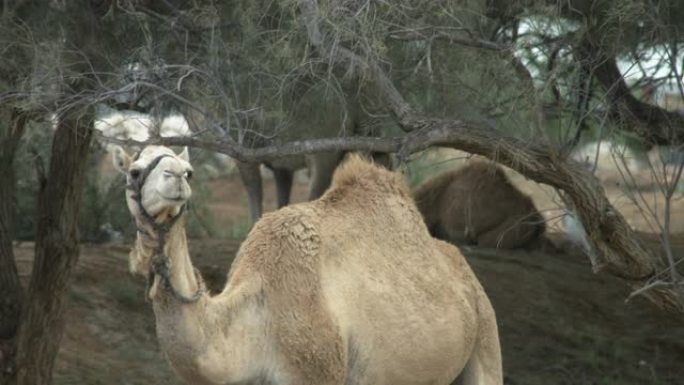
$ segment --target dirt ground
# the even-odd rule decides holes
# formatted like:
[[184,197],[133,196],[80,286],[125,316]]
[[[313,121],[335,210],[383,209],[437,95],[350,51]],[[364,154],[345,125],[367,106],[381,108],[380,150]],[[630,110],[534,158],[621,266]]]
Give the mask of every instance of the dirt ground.
[[[506,385],[572,384],[684,384],[684,324],[681,320],[659,311],[640,298],[624,303],[629,291],[623,283],[612,277],[593,274],[586,258],[576,252],[545,252],[480,250],[463,248],[464,252],[490,297],[496,310],[500,329]],[[56,365],[55,384],[179,384],[158,348],[151,305],[144,298],[144,281],[127,273],[128,245],[82,245],[82,254],[68,295],[65,333]],[[212,289],[217,292],[224,285],[226,273],[241,240],[224,237],[220,239],[195,239],[190,242],[191,255]],[[221,179],[209,183],[213,196],[209,208],[220,227],[241,227],[246,221],[246,200],[238,179]],[[19,268],[24,282],[28,278],[32,259],[32,244],[24,243],[16,247]],[[271,179],[265,182],[266,211],[274,208],[274,187]],[[303,201],[306,195],[306,186],[295,184],[294,201]],[[675,236],[676,255],[684,253],[684,236]],[[541,191],[534,201],[543,202],[547,192]],[[654,248],[653,236],[646,236]]]

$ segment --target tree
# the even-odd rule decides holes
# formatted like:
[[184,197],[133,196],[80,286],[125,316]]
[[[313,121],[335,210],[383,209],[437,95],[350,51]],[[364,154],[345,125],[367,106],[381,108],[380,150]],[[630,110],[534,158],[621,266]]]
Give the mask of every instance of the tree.
[[[80,29],[88,26],[84,19],[76,20],[64,18],[62,13],[74,9],[54,9],[31,3],[18,2],[3,4],[1,29],[6,40],[7,53],[0,62],[3,71],[0,77],[2,103],[0,109],[8,118],[9,125],[3,126],[0,134],[2,187],[0,191],[0,265],[2,269],[0,284],[3,296],[0,322],[4,347],[0,361],[1,366],[0,383],[34,384],[51,382],[52,367],[63,331],[63,302],[71,271],[78,257],[77,220],[87,154],[91,143],[92,117],[83,112],[90,109],[78,95],[89,90],[89,81],[94,80],[92,66],[96,58],[85,63],[76,57],[82,52],[72,50],[63,42],[87,44],[83,41],[91,36]],[[57,113],[57,126],[54,134],[49,171],[46,175],[39,167],[41,183],[37,223],[36,255],[29,291],[22,296],[12,251],[15,177],[13,163],[20,141],[29,121],[38,118],[45,123],[48,113]],[[55,35],[50,26],[56,25],[62,34]],[[70,76],[71,71],[77,72],[80,76]]]
[[5,373],[9,368],[4,367],[6,363],[3,358],[14,355],[13,341],[19,322],[21,311],[21,303],[22,291],[14,258],[12,240],[14,236],[13,229],[15,210],[15,191],[16,177],[14,171],[14,158],[26,125],[27,116],[15,110],[7,120],[7,124],[0,133],[0,178],[3,182],[0,186],[0,370]]
[[15,30],[8,28],[4,12],[0,30],[6,39],[14,41],[15,45],[8,44],[0,64],[0,116],[3,120],[0,124],[0,190],[0,384],[4,383],[8,373],[12,373],[14,369],[13,357],[15,352],[16,334],[20,321],[23,295],[15,262],[13,250],[15,206],[16,173],[14,160],[32,113],[6,101],[7,96],[17,92],[22,81],[26,79],[28,74],[27,66],[20,64],[26,62],[27,58],[26,52],[21,44],[23,36]]
[[39,194],[37,233],[34,265],[25,305],[25,316],[21,324],[19,335],[17,365],[17,384],[51,383],[53,362],[56,356],[63,331],[63,305],[71,274],[79,256],[78,217],[84,181],[85,160],[89,151],[92,133],[92,118],[73,111],[68,111],[60,117],[53,141],[49,171]]

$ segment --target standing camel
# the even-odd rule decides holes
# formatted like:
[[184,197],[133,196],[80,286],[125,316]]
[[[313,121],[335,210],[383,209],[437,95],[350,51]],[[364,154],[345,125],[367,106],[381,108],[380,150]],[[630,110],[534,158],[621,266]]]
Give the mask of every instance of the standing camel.
[[[349,85],[334,93],[327,84],[316,83],[306,85],[294,93],[284,107],[291,115],[283,128],[280,121],[255,120],[251,129],[246,131],[240,142],[249,147],[258,147],[305,139],[326,138],[349,136],[379,136],[380,131],[377,127],[377,119],[372,116],[375,112],[373,107],[362,101],[364,95]],[[277,207],[281,208],[289,204],[294,174],[297,170],[308,168],[310,176],[309,181],[308,200],[318,199],[330,185],[334,171],[345,155],[345,151],[331,151],[308,155],[290,156],[278,158],[262,164],[273,172],[276,187]],[[236,164],[247,193],[250,217],[253,223],[260,218],[263,212],[263,189],[259,163],[238,162]],[[391,168],[391,163],[388,153],[373,153],[368,155],[387,168]],[[277,132],[264,133],[265,127],[280,126]],[[265,140],[266,136],[273,140]]]
[[[273,172],[276,187],[277,207],[281,208],[289,204],[295,171],[308,167],[310,174],[308,200],[319,198],[330,184],[332,174],[343,156],[343,152],[327,152],[306,156],[294,156],[281,158],[274,161],[262,163]],[[260,218],[263,212],[263,188],[260,167],[261,163],[255,163],[236,161],[241,180],[247,192],[250,219],[255,222]]]
[[[318,199],[330,185],[333,173],[346,153],[338,151],[333,151],[304,156],[293,156],[281,158],[274,161],[262,163],[273,172],[276,188],[277,208],[281,208],[289,204],[295,171],[305,168],[309,168],[309,183],[308,200]],[[260,167],[260,163],[252,163],[235,161],[243,184],[247,192],[250,218],[254,223],[260,218],[263,212],[263,188]],[[377,163],[391,170],[391,162],[389,154],[383,153],[373,153],[369,156]]]
[[289,206],[261,217],[243,243],[228,273],[228,281],[222,292],[213,296],[207,294],[201,277],[190,261],[185,231],[184,208],[192,193],[188,181],[192,174],[187,149],[178,155],[166,147],[148,146],[133,159],[122,150],[115,152],[128,180],[127,203],[139,230],[130,258],[130,271],[149,277],[148,297],[153,303],[159,344],[177,375],[190,384],[208,385],[253,383],[287,385],[394,385],[503,384],[501,358],[495,313],[481,285],[457,248],[430,236],[401,176],[353,155],[334,174],[331,188],[318,200]]

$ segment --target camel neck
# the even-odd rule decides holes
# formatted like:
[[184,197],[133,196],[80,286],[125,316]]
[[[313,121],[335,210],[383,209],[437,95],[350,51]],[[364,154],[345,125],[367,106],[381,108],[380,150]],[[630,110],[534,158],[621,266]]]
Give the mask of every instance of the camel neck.
[[167,258],[168,274],[168,282],[171,287],[163,283],[163,279],[159,274],[155,273],[150,284],[150,298],[154,301],[168,302],[179,301],[174,296],[172,290],[182,297],[191,298],[197,293],[200,286],[191,261],[189,254],[184,224],[184,220],[180,219],[164,236],[163,256],[156,256],[158,248],[158,235],[148,230],[146,234],[139,232],[136,244],[138,251],[152,260],[162,258]]
[[[263,355],[266,344],[265,337],[254,330],[264,330],[265,321],[257,302],[250,299],[260,290],[260,282],[243,285],[233,291],[228,291],[213,297],[203,293],[200,299],[187,304],[179,300],[161,284],[159,276],[156,276],[150,290],[155,315],[157,335],[161,347],[177,374],[189,383],[206,384],[217,383],[216,378],[233,383],[245,383],[249,380],[256,380],[263,372],[262,368],[255,365]],[[192,297],[202,283],[195,275],[188,251],[186,233],[181,219],[166,235],[165,253],[169,259],[170,284],[183,296]],[[151,256],[156,252],[158,239],[140,234],[136,244]],[[224,357],[230,357],[235,361],[231,366],[224,362]]]
[[[197,302],[187,303],[182,302],[174,295],[173,290],[179,295],[188,298],[194,295],[198,291],[199,283],[194,273],[194,268],[190,259],[183,219],[179,219],[164,236],[163,254],[167,258],[168,274],[168,285],[165,284],[160,274],[154,273],[149,284],[149,296],[152,301],[155,315],[158,337],[161,345],[171,360],[179,362],[191,361],[201,349],[200,348],[205,341],[201,320],[206,309],[206,298],[200,298]],[[152,260],[158,250],[158,234],[151,232],[149,228],[140,228],[146,231],[138,234],[137,245],[140,251]]]

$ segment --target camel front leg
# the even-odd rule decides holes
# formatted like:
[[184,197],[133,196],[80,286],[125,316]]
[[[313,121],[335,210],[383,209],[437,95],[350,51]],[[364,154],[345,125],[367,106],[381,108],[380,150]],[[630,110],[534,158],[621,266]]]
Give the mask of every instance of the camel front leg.
[[389,170],[394,170],[394,167],[392,157],[390,153],[380,152],[373,152],[371,155],[372,158],[374,163],[383,167]]
[[306,159],[310,162],[311,172],[311,179],[309,189],[309,200],[313,200],[319,198],[327,189],[331,185],[332,176],[336,168],[340,161],[343,154],[339,152],[328,152],[312,155]]
[[249,163],[236,161],[237,167],[243,184],[247,192],[250,217],[252,223],[256,222],[262,214],[263,189],[259,163]]
[[293,182],[294,172],[290,170],[286,169],[273,168],[274,177],[276,184],[277,198],[277,202],[278,208],[282,208],[290,203],[291,191]]

